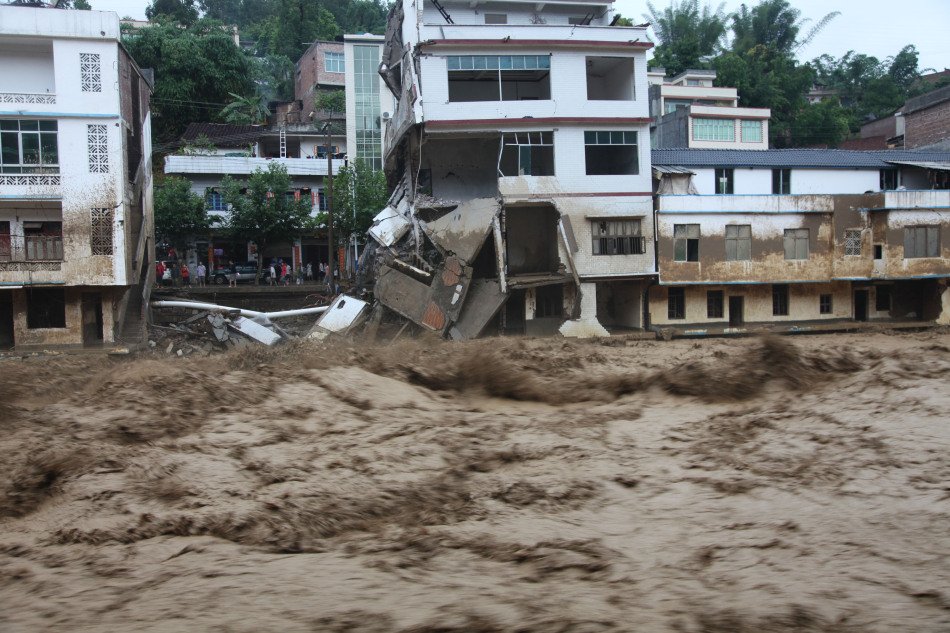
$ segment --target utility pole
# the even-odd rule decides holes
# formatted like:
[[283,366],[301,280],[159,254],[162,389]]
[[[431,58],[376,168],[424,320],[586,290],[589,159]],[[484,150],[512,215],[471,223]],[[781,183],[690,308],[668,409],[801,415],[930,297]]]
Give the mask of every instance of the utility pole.
[[327,156],[327,186],[325,187],[327,203],[328,219],[328,241],[329,259],[327,267],[327,274],[329,281],[329,287],[331,295],[335,293],[335,278],[334,274],[335,264],[334,260],[336,255],[334,246],[333,229],[333,195],[332,156],[330,144],[331,143],[330,128],[331,121],[329,119],[324,123],[325,139],[325,149]]

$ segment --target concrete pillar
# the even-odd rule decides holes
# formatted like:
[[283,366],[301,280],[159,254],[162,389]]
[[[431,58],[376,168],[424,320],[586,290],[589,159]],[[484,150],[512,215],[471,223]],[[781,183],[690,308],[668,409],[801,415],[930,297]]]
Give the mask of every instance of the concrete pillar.
[[[942,309],[940,315],[936,318],[936,323],[942,325],[950,325],[950,285],[945,285],[941,294],[941,305]],[[944,285],[949,282],[944,281]]]
[[580,283],[580,319],[566,321],[559,330],[562,335],[566,337],[588,338],[593,337],[609,336],[609,332],[601,325],[597,318],[596,283]]

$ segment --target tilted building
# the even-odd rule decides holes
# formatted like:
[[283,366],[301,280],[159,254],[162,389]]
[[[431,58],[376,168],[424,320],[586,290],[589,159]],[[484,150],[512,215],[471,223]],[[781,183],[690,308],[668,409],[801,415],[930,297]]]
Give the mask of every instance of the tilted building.
[[106,345],[143,340],[142,305],[153,269],[148,260],[153,244],[150,114],[151,76],[139,69],[120,43],[119,18],[111,12],[0,6],[0,265],[0,346],[26,349],[55,345]]
[[604,334],[604,326],[641,327],[643,293],[654,270],[646,51],[652,46],[643,27],[612,27],[612,0],[572,0],[558,3],[474,1],[420,2],[405,0],[395,6],[390,17],[380,71],[397,102],[386,132],[385,167],[396,194],[371,231],[378,243],[377,257],[367,264],[375,279],[375,297],[386,307],[427,328],[461,339],[484,332]]

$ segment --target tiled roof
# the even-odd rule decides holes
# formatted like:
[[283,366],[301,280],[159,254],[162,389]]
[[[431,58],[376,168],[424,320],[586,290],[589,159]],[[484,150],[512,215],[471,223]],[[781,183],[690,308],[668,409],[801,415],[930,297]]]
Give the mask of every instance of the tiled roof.
[[182,141],[193,141],[202,136],[206,137],[215,145],[227,147],[243,147],[249,143],[256,142],[267,129],[264,125],[243,125],[208,123],[201,123],[190,123],[181,137]]
[[950,160],[950,152],[933,151],[891,150],[867,151],[827,149],[772,149],[766,150],[678,149],[665,148],[652,150],[652,165],[671,165],[687,167],[729,167],[800,168],[885,168],[894,166],[890,161],[921,161],[944,162]]

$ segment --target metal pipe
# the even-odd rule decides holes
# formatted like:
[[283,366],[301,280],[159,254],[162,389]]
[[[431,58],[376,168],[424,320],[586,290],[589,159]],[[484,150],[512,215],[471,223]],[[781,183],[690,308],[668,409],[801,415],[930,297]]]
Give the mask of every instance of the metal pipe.
[[224,306],[215,304],[199,302],[166,300],[152,301],[150,306],[159,308],[164,307],[183,308],[187,309],[204,310],[237,311],[243,316],[249,318],[264,317],[268,319],[315,314],[321,314],[327,310],[328,306],[317,307],[271,312],[262,312]]

